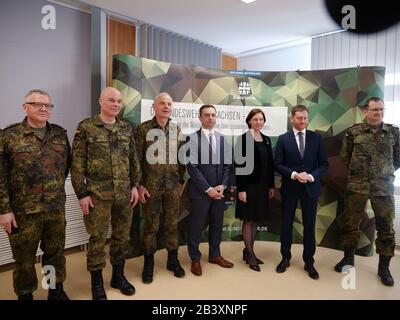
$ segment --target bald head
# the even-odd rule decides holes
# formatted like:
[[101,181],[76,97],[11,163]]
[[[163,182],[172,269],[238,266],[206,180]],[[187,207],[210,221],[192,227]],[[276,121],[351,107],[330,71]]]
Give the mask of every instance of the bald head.
[[100,96],[100,100],[105,99],[109,96],[112,95],[119,95],[121,98],[121,94],[120,91],[113,87],[105,87],[101,92]]
[[101,111],[100,111],[102,116],[111,117],[111,118],[116,117],[119,113],[121,109],[122,105],[122,100],[120,91],[112,87],[105,87],[101,92],[101,94],[99,100],[100,107]]

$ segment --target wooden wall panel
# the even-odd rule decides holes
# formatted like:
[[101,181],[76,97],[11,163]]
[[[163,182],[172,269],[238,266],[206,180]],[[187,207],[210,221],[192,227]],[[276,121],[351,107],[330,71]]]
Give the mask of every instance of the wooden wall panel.
[[237,70],[237,58],[227,55],[222,53],[222,70]]
[[112,18],[108,18],[107,25],[107,86],[111,86],[112,82],[112,56],[115,54],[123,54],[136,55],[136,28],[134,25],[126,23],[116,20]]

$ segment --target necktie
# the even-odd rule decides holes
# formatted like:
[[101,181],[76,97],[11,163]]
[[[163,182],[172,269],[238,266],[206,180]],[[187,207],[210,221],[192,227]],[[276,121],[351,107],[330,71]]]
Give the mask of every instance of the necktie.
[[299,142],[299,149],[302,159],[304,155],[304,148],[305,150],[304,141],[303,132],[298,132]]

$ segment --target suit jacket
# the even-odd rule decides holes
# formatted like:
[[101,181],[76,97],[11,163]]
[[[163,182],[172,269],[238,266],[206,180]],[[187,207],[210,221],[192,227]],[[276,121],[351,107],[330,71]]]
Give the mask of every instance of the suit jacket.
[[231,148],[222,134],[215,131],[216,145],[216,152],[213,163],[210,163],[208,155],[209,155],[209,140],[200,129],[192,134],[188,137],[186,147],[190,147],[186,155],[189,156],[189,161],[187,165],[187,170],[190,176],[188,191],[188,195],[190,199],[210,199],[208,195],[204,192],[209,188],[219,185],[227,186],[232,170],[232,155]]
[[284,196],[297,196],[301,190],[303,184],[290,178],[293,171],[300,173],[304,171],[312,175],[315,179],[313,183],[309,183],[304,184],[307,194],[311,198],[317,198],[321,193],[321,189],[320,178],[326,174],[328,167],[328,162],[322,136],[319,134],[312,131],[306,130],[305,150],[303,160],[301,157],[300,152],[295,139],[294,132],[291,130],[279,137],[276,147],[275,156],[275,168],[282,176],[281,194]]
[[[265,183],[271,188],[275,188],[274,179],[274,166],[271,142],[270,138],[261,133],[262,139],[268,150],[268,158],[263,160],[254,145],[252,151],[248,146],[248,142],[254,142],[254,139],[250,131],[248,131],[239,137],[235,146],[235,167],[238,168],[248,167],[252,173],[246,174],[235,174],[237,190],[239,192],[246,191],[246,185],[251,184],[257,184],[261,182],[261,171],[268,171],[268,181]],[[237,163],[237,160],[244,160],[246,159],[244,163]],[[237,158],[238,153],[242,156],[242,159]],[[248,164],[251,160],[254,165]]]

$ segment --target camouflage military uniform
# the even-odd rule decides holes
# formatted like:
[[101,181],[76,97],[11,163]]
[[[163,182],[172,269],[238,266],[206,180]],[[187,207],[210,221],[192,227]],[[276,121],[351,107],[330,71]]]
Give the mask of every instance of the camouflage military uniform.
[[115,126],[109,130],[98,115],[80,122],[77,128],[73,143],[72,170],[71,168],[72,184],[79,200],[90,195],[94,205],[90,210],[90,214],[84,217],[86,229],[90,236],[87,258],[87,271],[96,271],[105,267],[105,258],[104,248],[109,226],[110,216],[112,229],[110,252],[111,263],[115,265],[123,261],[127,253],[132,216],[132,210],[130,206],[130,189],[137,184],[140,177],[140,168],[138,163],[132,129],[129,123],[117,118]]
[[44,139],[28,125],[26,119],[21,123],[17,123],[6,128],[1,134],[0,153],[1,170],[0,179],[0,214],[14,212],[18,227],[18,232],[9,236],[11,246],[16,265],[14,273],[14,289],[17,295],[30,293],[37,289],[37,279],[34,265],[37,248],[40,240],[40,246],[44,253],[42,260],[42,265],[53,265],[56,271],[56,283],[64,282],[66,276],[64,251],[65,241],[65,193],[64,184],[70,168],[70,147],[66,131],[58,125],[47,123]]
[[[145,254],[153,254],[156,249],[156,236],[159,229],[160,221],[160,214],[164,213],[164,239],[167,250],[177,250],[179,246],[178,239],[178,219],[179,211],[180,183],[184,182],[185,165],[178,164],[178,151],[181,143],[178,139],[180,132],[180,128],[170,120],[167,125],[165,131],[157,124],[155,117],[153,119],[140,124],[135,130],[135,136],[137,144],[137,150],[142,172],[142,178],[140,182],[148,191],[151,195],[147,199],[147,203],[142,206],[142,211],[144,222],[143,238]],[[150,159],[152,155],[164,158],[165,163],[152,163]],[[155,134],[158,138],[154,139]],[[165,137],[164,141],[161,137]]]
[[344,224],[342,242],[343,246],[356,248],[359,238],[359,226],[363,217],[366,204],[369,198],[375,215],[375,221],[377,233],[376,250],[378,254],[390,257],[394,255],[395,241],[393,225],[394,213],[394,173],[400,166],[400,152],[399,129],[392,125],[383,123],[377,131],[371,126],[365,122],[350,128],[345,137],[340,154],[342,159],[348,168],[348,178],[344,211]]

